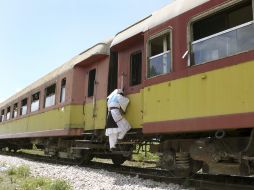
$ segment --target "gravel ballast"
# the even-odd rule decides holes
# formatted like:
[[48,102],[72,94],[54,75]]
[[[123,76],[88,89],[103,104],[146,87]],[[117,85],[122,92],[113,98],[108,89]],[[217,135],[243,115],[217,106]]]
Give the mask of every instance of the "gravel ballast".
[[181,186],[173,184],[169,184],[156,182],[151,180],[146,180],[136,177],[127,176],[119,174],[113,172],[109,172],[102,169],[93,169],[86,167],[72,166],[68,166],[35,162],[20,158],[0,155],[0,164],[4,164],[14,166],[26,165],[30,167],[32,175],[36,177],[41,176],[48,177],[54,179],[61,179],[66,181],[72,186],[74,190],[124,190],[152,190],[150,189],[159,190],[184,190]]

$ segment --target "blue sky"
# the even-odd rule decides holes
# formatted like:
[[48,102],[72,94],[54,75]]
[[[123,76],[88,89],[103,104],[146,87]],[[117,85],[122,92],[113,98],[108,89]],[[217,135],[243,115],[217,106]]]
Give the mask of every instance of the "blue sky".
[[17,92],[57,67],[61,65],[79,53],[106,38],[114,35],[121,30],[152,13],[154,11],[168,4],[172,0],[127,0],[123,1],[117,0],[93,0],[91,1],[85,0],[0,0],[0,102]]

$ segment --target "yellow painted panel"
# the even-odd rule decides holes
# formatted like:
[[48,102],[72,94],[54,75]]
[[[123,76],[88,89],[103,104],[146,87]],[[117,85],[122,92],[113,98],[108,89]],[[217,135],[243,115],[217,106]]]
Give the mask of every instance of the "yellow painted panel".
[[143,98],[143,91],[140,93],[133,94],[129,96],[128,97],[130,101],[130,102],[128,106],[126,114],[123,116],[128,120],[132,127],[133,128],[140,128],[142,123],[142,118],[143,104],[142,106]]
[[209,116],[221,115],[239,113],[254,112],[254,80],[253,76],[254,70],[254,61],[245,63],[236,65],[217,70],[180,79],[151,86],[144,89],[144,122],[151,122],[171,120],[190,118]]
[[72,128],[84,128],[85,124],[84,119],[85,121],[85,117],[83,113],[83,105],[73,105],[72,107],[71,105],[70,112],[70,123]]
[[[6,122],[0,124],[0,134],[9,133],[7,134],[16,133],[30,132],[41,131],[58,129],[69,128],[73,126],[71,122],[70,121],[70,111],[72,106],[68,106],[58,109],[56,109],[46,112],[38,114],[31,115],[27,117],[21,118],[17,120]],[[80,127],[84,127],[81,124]]]
[[106,104],[106,100],[98,100],[97,102],[96,100],[95,109],[93,103],[87,104],[86,105],[84,109],[85,119],[85,130],[102,129],[106,128],[105,127],[106,117],[107,109]]

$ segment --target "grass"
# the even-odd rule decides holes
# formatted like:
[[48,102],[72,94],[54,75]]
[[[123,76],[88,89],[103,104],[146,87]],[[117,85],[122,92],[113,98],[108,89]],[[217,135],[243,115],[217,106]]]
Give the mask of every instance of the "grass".
[[39,177],[35,178],[36,177],[31,176],[30,168],[28,166],[22,165],[23,166],[16,167],[12,167],[5,171],[1,172],[0,173],[0,190],[72,190],[72,189],[68,183],[62,180],[54,180],[47,178],[43,177]]
[[[159,159],[159,158],[158,154],[149,152],[150,150],[150,145],[144,145],[142,148],[141,146],[139,153],[138,152],[138,146],[137,146],[135,151],[134,149],[134,153],[132,157],[133,160],[142,162],[143,161],[158,161]],[[146,148],[147,152],[145,154],[145,148],[144,146],[146,146]]]

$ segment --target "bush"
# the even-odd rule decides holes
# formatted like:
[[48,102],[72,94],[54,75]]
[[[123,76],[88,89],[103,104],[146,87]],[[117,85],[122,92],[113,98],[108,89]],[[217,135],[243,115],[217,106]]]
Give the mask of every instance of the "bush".
[[62,180],[54,180],[56,181],[52,181],[52,183],[50,185],[49,190],[70,190],[71,188],[69,184]]
[[[44,187],[49,183],[49,180],[41,177],[39,178],[27,178],[23,183],[21,186],[21,189],[24,190],[29,190],[42,189],[42,187]],[[44,189],[46,188],[43,188]]]
[[[22,190],[70,190],[72,189],[70,185],[64,181],[62,180],[52,180],[44,177],[40,177],[34,178],[35,177],[30,177],[30,168],[27,166],[23,165],[16,168],[12,167],[7,170],[6,171],[4,176],[0,176],[0,190],[13,190],[17,189]],[[2,177],[6,176],[6,178]]]
[[24,190],[33,190],[37,189],[46,190],[71,190],[71,187],[65,181],[59,180],[52,180],[42,177],[38,178],[27,178],[23,183],[21,186],[21,189]]
[[27,177],[30,175],[30,168],[28,166],[22,165],[24,166],[19,166],[17,169],[17,175],[20,177],[26,178]]
[[12,176],[17,174],[17,170],[13,167],[12,167],[6,171],[9,176]]

